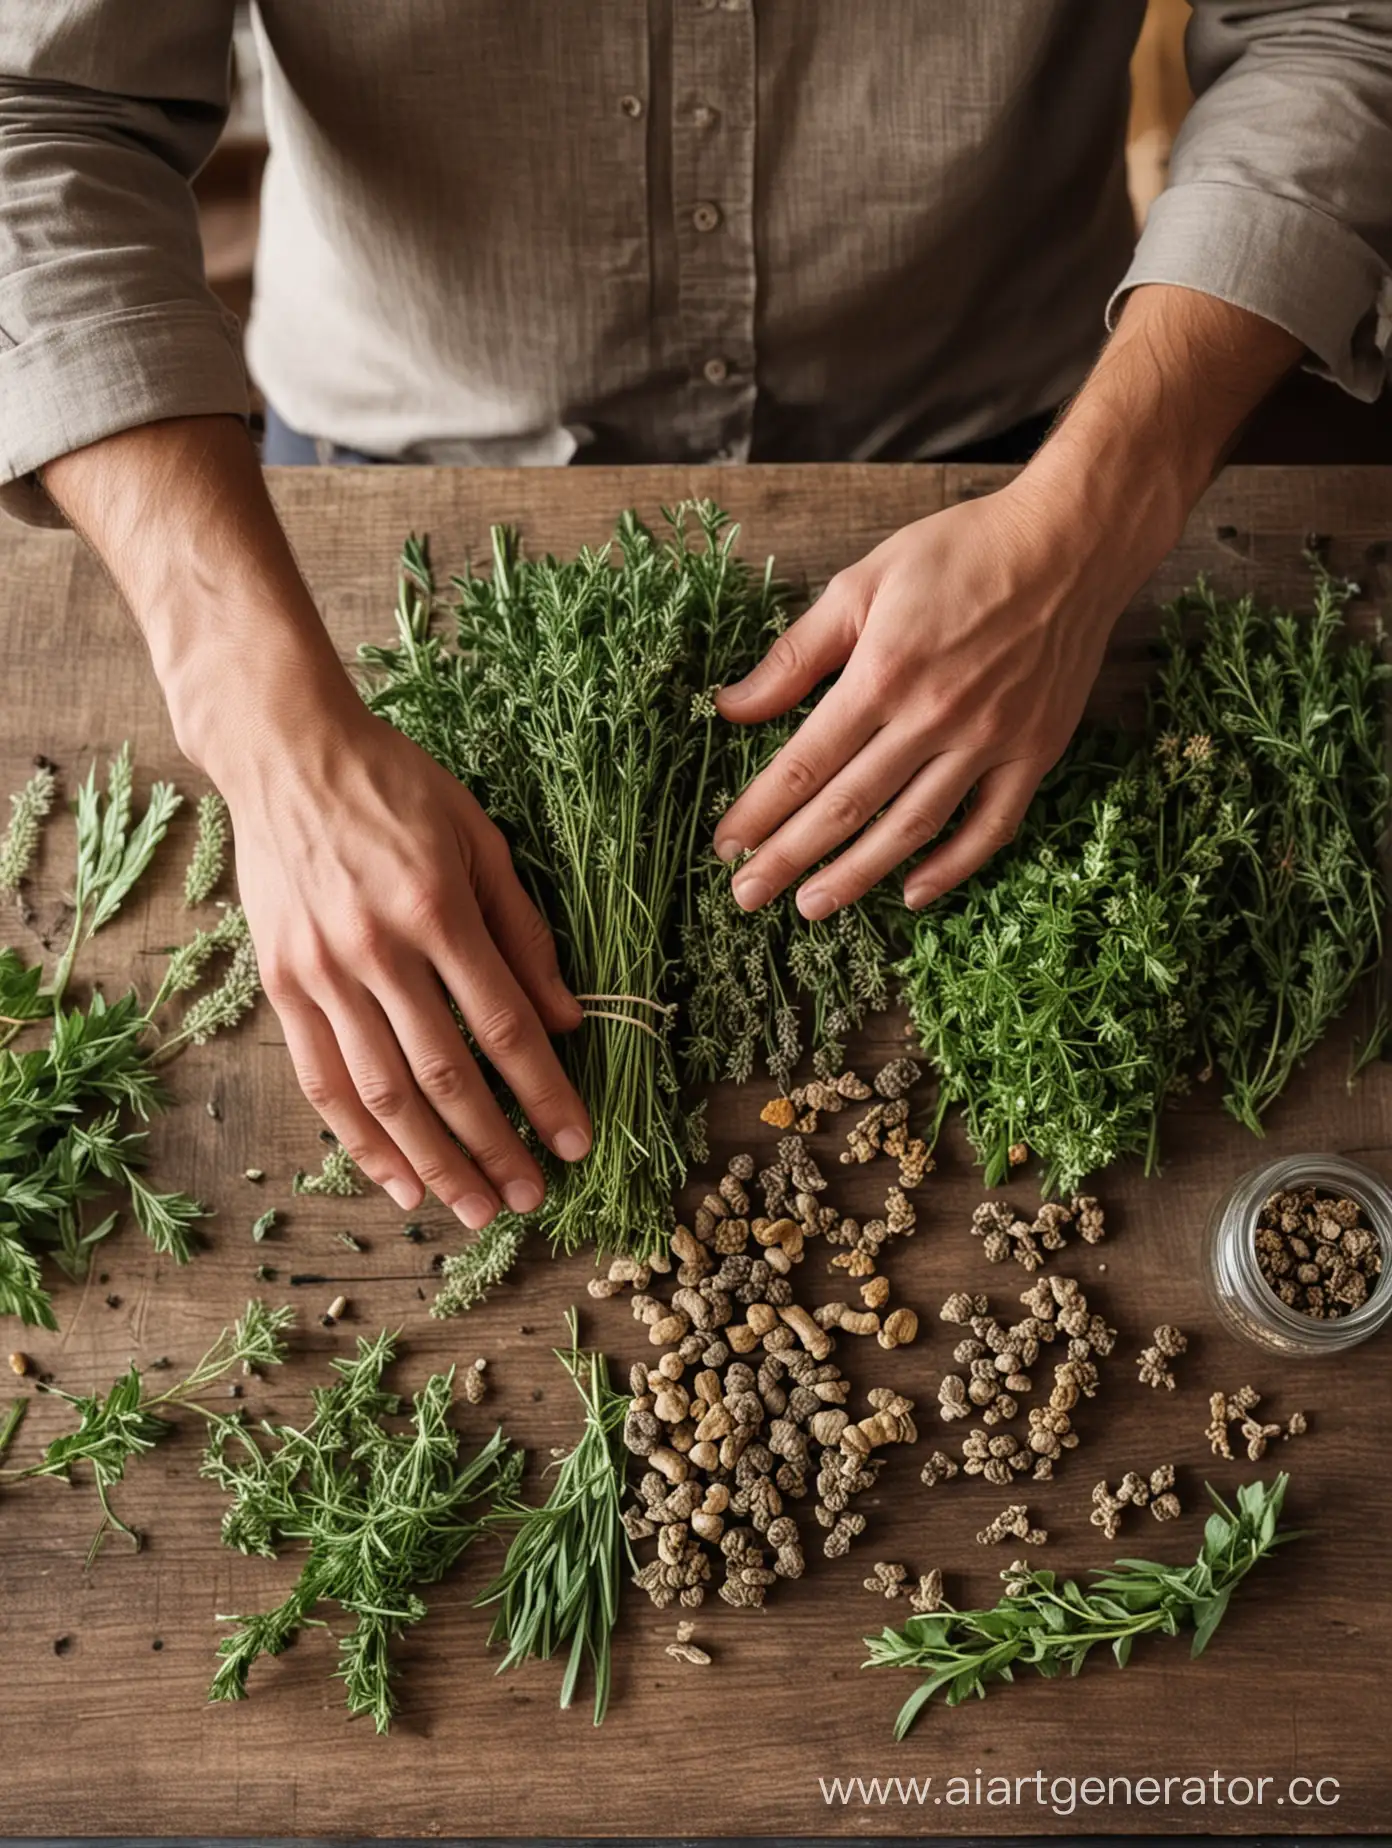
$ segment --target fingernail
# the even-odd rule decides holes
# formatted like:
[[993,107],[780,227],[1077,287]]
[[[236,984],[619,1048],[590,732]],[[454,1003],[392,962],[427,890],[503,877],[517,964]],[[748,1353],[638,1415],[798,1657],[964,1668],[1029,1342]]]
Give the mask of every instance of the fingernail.
[[718,696],[718,701],[730,703],[742,703],[748,696],[748,680],[728,685],[721,689]]
[[466,1197],[455,1206],[454,1212],[470,1230],[480,1230],[490,1222],[495,1215],[494,1205],[487,1197],[480,1195],[471,1195]]
[[558,1132],[554,1139],[553,1146],[556,1154],[562,1159],[568,1162],[578,1161],[587,1154],[591,1145],[591,1138],[584,1132],[575,1128],[565,1128]]
[[534,1211],[541,1203],[543,1196],[543,1188],[533,1180],[523,1179],[507,1183],[501,1190],[503,1200],[511,1211],[520,1215]]
[[835,897],[825,890],[801,890],[797,896],[797,906],[801,916],[810,921],[819,921],[831,915],[837,908]]
[[735,881],[733,888],[733,894],[738,904],[747,911],[757,910],[773,896],[770,889],[764,881],[755,877]]
[[905,894],[905,904],[909,909],[922,910],[932,903],[939,894],[931,889],[920,889],[912,895]]
[[392,1178],[383,1183],[384,1190],[397,1206],[403,1210],[411,1210],[418,1200],[418,1192],[409,1182],[401,1178]]
[[714,844],[717,857],[724,863],[730,863],[739,857],[744,850],[741,844],[732,838],[727,838],[723,840],[717,839]]

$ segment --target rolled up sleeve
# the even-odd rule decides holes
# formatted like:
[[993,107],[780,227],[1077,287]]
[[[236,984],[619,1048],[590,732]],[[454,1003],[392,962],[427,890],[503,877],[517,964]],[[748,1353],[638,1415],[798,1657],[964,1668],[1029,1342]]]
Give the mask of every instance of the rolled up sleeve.
[[237,324],[206,285],[191,179],[216,144],[228,107],[233,0],[180,0],[172,7],[145,0],[4,0],[0,10],[0,506],[24,519],[49,522],[57,517],[36,484],[35,471],[58,456],[130,427],[168,417],[210,413],[247,414],[247,392]]
[[1366,0],[1365,4],[1310,3],[1306,0],[1196,0],[1185,46],[1196,99],[1173,149],[1169,185],[1151,208],[1131,266],[1107,308],[1111,325],[1128,290],[1143,283],[1187,286],[1249,310],[1286,329],[1307,347],[1311,366],[1362,400],[1376,399],[1387,378],[1392,340],[1392,0]]

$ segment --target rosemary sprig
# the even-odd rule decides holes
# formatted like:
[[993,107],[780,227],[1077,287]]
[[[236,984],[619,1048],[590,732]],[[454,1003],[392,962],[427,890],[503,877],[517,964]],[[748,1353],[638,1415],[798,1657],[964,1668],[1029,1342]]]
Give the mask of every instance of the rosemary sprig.
[[454,1400],[454,1369],[431,1376],[413,1400],[406,1430],[387,1424],[404,1410],[402,1398],[382,1386],[383,1373],[395,1356],[395,1337],[384,1331],[371,1339],[360,1337],[354,1358],[333,1360],[334,1382],[314,1392],[314,1416],[304,1428],[264,1423],[254,1430],[233,1417],[215,1419],[200,1471],[232,1497],[222,1523],[222,1541],[244,1553],[275,1557],[289,1544],[305,1547],[300,1576],[281,1604],[266,1612],[218,1617],[236,1627],[220,1642],[210,1700],[246,1699],[249,1670],[260,1656],[280,1654],[303,1626],[323,1623],[316,1611],[335,1602],[353,1623],[338,1645],[349,1713],[372,1715],[378,1733],[387,1731],[396,1708],[390,1641],[427,1614],[419,1590],[442,1579],[487,1523],[470,1511],[483,1500],[513,1492],[523,1460],[497,1430],[476,1454],[460,1463],[458,1437],[446,1421]]
[[[120,1518],[109,1502],[109,1490],[124,1478],[126,1465],[169,1436],[175,1427],[164,1413],[181,1407],[197,1411],[206,1419],[221,1422],[220,1416],[198,1402],[197,1395],[235,1368],[275,1366],[285,1359],[284,1335],[293,1325],[293,1310],[284,1307],[273,1309],[253,1298],[237,1322],[226,1328],[186,1376],[161,1392],[152,1391],[134,1362],[105,1394],[73,1395],[49,1385],[39,1389],[73,1407],[78,1416],[77,1428],[50,1441],[39,1461],[26,1467],[0,1469],[0,1484],[47,1477],[70,1478],[76,1464],[89,1464],[103,1514],[86,1557],[90,1568],[108,1531],[115,1529],[127,1535],[138,1549],[142,1538]],[[0,1433],[0,1456],[11,1441],[26,1402],[20,1401]]]
[[545,1659],[569,1649],[558,1702],[569,1708],[586,1660],[592,1665],[595,1685],[594,1725],[603,1723],[611,1686],[611,1640],[625,1568],[635,1564],[620,1518],[626,1456],[620,1432],[630,1398],[611,1387],[604,1355],[579,1349],[575,1310],[568,1315],[571,1348],[555,1351],[584,1404],[585,1428],[573,1449],[560,1455],[551,1491],[542,1507],[527,1506],[514,1493],[502,1501],[491,1519],[516,1528],[502,1571],[477,1602],[498,1607],[489,1642],[507,1644],[499,1674],[532,1657]]
[[909,1669],[926,1677],[901,1708],[893,1731],[901,1740],[934,1694],[953,1707],[972,1696],[984,1698],[993,1682],[1012,1682],[1016,1665],[1032,1667],[1044,1677],[1079,1673],[1093,1648],[1109,1646],[1119,1666],[1126,1666],[1137,1637],[1192,1630],[1191,1657],[1201,1655],[1226,1612],[1233,1591],[1249,1572],[1279,1546],[1301,1536],[1278,1525],[1289,1477],[1282,1472],[1269,1483],[1255,1481],[1241,1486],[1232,1509],[1210,1488],[1214,1509],[1207,1522],[1201,1551],[1193,1567],[1180,1568],[1140,1559],[1117,1560],[1110,1572],[1097,1573],[1087,1588],[1016,1561],[1003,1575],[1007,1595],[990,1610],[958,1611],[949,1607],[864,1639],[871,1653],[864,1666]]

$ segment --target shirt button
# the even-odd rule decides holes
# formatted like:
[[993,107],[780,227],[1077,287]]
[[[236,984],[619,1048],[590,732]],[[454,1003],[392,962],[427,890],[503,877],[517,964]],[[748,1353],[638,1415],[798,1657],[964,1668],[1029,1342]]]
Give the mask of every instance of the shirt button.
[[721,357],[712,357],[706,361],[703,367],[703,375],[709,384],[716,385],[724,383],[729,378],[729,364]]
[[630,118],[636,119],[642,116],[644,106],[642,101],[637,95],[628,94],[621,97],[619,104],[621,111]]
[[721,221],[721,213],[719,207],[712,202],[705,201],[698,204],[691,213],[691,221],[697,231],[705,233],[710,232],[717,228]]
[[692,123],[699,128],[707,128],[713,126],[718,118],[718,113],[715,108],[707,104],[698,104],[692,110]]

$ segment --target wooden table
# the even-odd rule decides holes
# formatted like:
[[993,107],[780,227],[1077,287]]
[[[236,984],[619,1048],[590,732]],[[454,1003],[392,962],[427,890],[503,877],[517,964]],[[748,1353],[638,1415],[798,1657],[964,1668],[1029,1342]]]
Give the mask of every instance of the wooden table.
[[[1291,1510],[1314,1535],[1264,1571],[1235,1604],[1210,1653],[1192,1667],[1183,1646],[1146,1645],[1126,1674],[1091,1667],[1081,1681],[1030,1682],[954,1713],[936,1710],[897,1747],[889,1728],[908,1681],[861,1671],[861,1635],[904,1612],[860,1589],[876,1558],[944,1567],[960,1602],[994,1597],[1002,1559],[972,1538],[1005,1497],[979,1480],[926,1490],[917,1481],[923,1450],[893,1455],[858,1551],[781,1587],[763,1614],[699,1611],[697,1635],[716,1657],[706,1670],[668,1658],[675,1614],[657,1614],[635,1593],[624,1606],[611,1717],[597,1736],[583,1703],[560,1715],[557,1670],[543,1664],[495,1681],[472,1603],[488,1563],[474,1555],[399,1649],[404,1710],[389,1739],[347,1724],[325,1632],[310,1632],[281,1660],[259,1665],[242,1706],[205,1705],[218,1614],[277,1602],[295,1568],[242,1558],[217,1541],[221,1497],[198,1477],[195,1420],[132,1471],[119,1504],[149,1543],[136,1556],[118,1538],[89,1576],[82,1570],[96,1507],[91,1493],[40,1482],[0,1497],[0,1831],[56,1833],[649,1836],[1375,1830],[1392,1816],[1385,1660],[1392,1649],[1392,1601],[1385,1590],[1392,1492],[1385,1462],[1392,1342],[1341,1359],[1281,1364],[1221,1333],[1203,1298],[1200,1239],[1213,1200],[1260,1155],[1337,1148],[1392,1175],[1392,1072],[1374,1069],[1351,1096],[1344,1088],[1346,1044],[1326,1046],[1273,1114],[1264,1150],[1202,1094],[1169,1122],[1164,1177],[1143,1182],[1133,1164],[1104,1178],[1112,1239],[1065,1257],[1123,1333],[1109,1388],[1081,1419],[1087,1446],[1051,1484],[1029,1486],[1047,1527],[1049,1564],[1070,1570],[1111,1555],[1087,1521],[1090,1485],[1105,1472],[1180,1464],[1189,1519],[1163,1530],[1142,1517],[1125,1536],[1126,1548],[1190,1560],[1197,1545],[1203,1479],[1229,1487],[1253,1472],[1208,1466],[1206,1392],[1252,1380],[1278,1413],[1311,1413],[1313,1431],[1280,1451],[1295,1473]],[[466,1321],[429,1321],[435,1256],[459,1243],[459,1227],[425,1214],[431,1241],[419,1249],[383,1199],[290,1202],[289,1178],[315,1162],[317,1122],[298,1096],[275,1021],[265,1004],[235,1040],[191,1054],[174,1069],[178,1106],[156,1129],[159,1174],[217,1207],[205,1252],[183,1269],[155,1256],[132,1228],[102,1247],[95,1277],[58,1291],[61,1332],[22,1345],[68,1390],[105,1387],[128,1359],[167,1355],[177,1367],[200,1352],[251,1291],[259,1257],[279,1270],[274,1300],[293,1294],[304,1314],[293,1365],[246,1396],[249,1411],[302,1412],[307,1387],[358,1331],[400,1324],[414,1384],[429,1368],[486,1354],[495,1388],[490,1406],[463,1421],[479,1437],[495,1418],[541,1453],[575,1432],[575,1404],[549,1350],[578,1298],[586,1335],[627,1364],[640,1350],[624,1303],[582,1295],[588,1265],[531,1257],[514,1279]],[[309,580],[343,654],[390,631],[395,555],[408,529],[428,530],[440,564],[483,554],[490,519],[517,520],[534,548],[597,541],[621,508],[717,494],[745,523],[744,547],[814,585],[902,523],[993,486],[1000,470],[872,467],[648,472],[284,471],[273,488]],[[60,764],[69,794],[92,757],[130,739],[143,786],[156,773],[194,795],[139,647],[99,569],[70,536],[5,527],[3,789],[17,787],[36,749]],[[1232,471],[1208,494],[1177,550],[1123,622],[1099,698],[1114,703],[1140,674],[1158,603],[1204,569],[1223,587],[1299,599],[1310,532],[1366,587],[1359,618],[1392,613],[1384,545],[1392,526],[1392,471]],[[896,1354],[850,1357],[857,1382],[887,1381],[923,1401],[925,1441],[937,1437],[933,1389],[949,1360],[936,1307],[951,1288],[988,1289],[1006,1303],[1026,1279],[986,1265],[966,1221],[981,1190],[958,1140],[920,1195],[920,1233],[891,1258],[897,1297],[923,1310],[925,1335]],[[187,928],[176,894],[193,818],[186,810],[163,857],[163,872],[97,944],[85,967],[112,986]],[[1266,1806],[1049,1800],[1049,1779],[1267,1777]],[[824,1800],[819,1780],[933,1775],[1028,1777],[1014,1806]],[[1157,1320],[1175,1320],[1195,1337],[1174,1396],[1144,1391],[1130,1359]],[[713,1101],[714,1157],[768,1142],[756,1129],[765,1090],[721,1088]],[[318,1324],[330,1290],[284,1286],[292,1269],[350,1276],[351,1319],[332,1332]],[[36,888],[51,903],[71,866],[71,821],[53,826]],[[867,1209],[885,1185],[883,1172],[832,1170],[837,1198]],[[1338,1804],[1280,1801],[1292,1777],[1338,1779]],[[854,1050],[862,1064],[901,1046],[902,1022],[889,1016]],[[16,1455],[27,1457],[59,1421],[37,1401]],[[249,1223],[268,1204],[287,1208],[283,1232],[253,1246]],[[833,1292],[814,1260],[801,1274],[804,1292]],[[350,1227],[367,1247],[360,1257],[333,1234]]]

